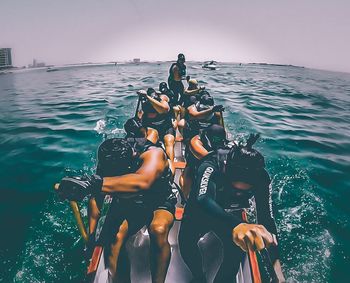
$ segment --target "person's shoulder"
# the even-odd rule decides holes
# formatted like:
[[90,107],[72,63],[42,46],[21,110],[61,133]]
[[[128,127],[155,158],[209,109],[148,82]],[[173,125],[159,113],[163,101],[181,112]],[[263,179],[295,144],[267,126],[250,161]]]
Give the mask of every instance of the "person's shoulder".
[[271,180],[270,176],[269,174],[265,168],[261,171],[260,177],[260,181],[264,184],[268,186],[269,184],[270,186]]
[[266,169],[262,169],[258,174],[256,181],[256,187],[260,192],[267,190],[265,191],[270,191],[271,187],[271,179],[269,174]]
[[156,144],[152,143],[142,155],[141,153],[141,157],[142,157],[146,158],[150,156],[155,157],[159,157],[164,156],[164,151],[161,147]]
[[168,102],[169,101],[169,97],[167,95],[163,94],[161,94],[160,97],[161,99]]
[[219,169],[218,168],[216,160],[210,152],[209,154],[201,159],[200,162],[198,169],[205,170],[205,168],[210,167],[215,171]]
[[195,104],[190,104],[187,108],[188,111],[193,110],[197,110],[197,108]]

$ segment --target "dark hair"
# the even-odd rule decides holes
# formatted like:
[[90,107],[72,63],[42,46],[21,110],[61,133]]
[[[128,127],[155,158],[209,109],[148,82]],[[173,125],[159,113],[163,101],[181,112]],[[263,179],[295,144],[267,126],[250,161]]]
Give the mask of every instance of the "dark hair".
[[147,95],[151,96],[152,94],[156,92],[153,88],[148,88],[147,91]]
[[126,140],[121,138],[114,138],[112,139],[108,139],[101,143],[98,149],[97,157],[98,161],[97,165],[96,174],[97,174],[103,177],[109,177],[121,175],[127,173],[130,169],[131,164],[132,160],[133,152],[132,148]]
[[200,104],[212,106],[214,105],[214,102],[213,97],[208,94],[205,94],[201,96],[200,100]]
[[147,128],[143,126],[142,123],[139,118],[134,117],[127,120],[124,125],[124,129],[127,135],[127,137],[144,137],[144,132],[143,134],[142,129],[146,129]]
[[163,92],[167,90],[168,88],[167,83],[165,82],[161,82],[159,85],[159,91]]
[[203,144],[203,145],[207,150],[211,150],[224,147],[227,141],[226,136],[226,132],[223,126],[215,124],[213,124],[201,132],[200,138]]
[[198,94],[196,95],[196,99],[199,101],[200,100],[202,96],[206,95],[211,96],[209,92],[206,90],[200,90]]
[[158,101],[161,101],[160,95],[152,88],[148,88],[147,91],[147,95],[154,99]]
[[240,144],[232,148],[229,152],[227,157],[226,170],[226,174],[231,181],[244,181],[252,184],[256,184],[260,178],[262,172],[266,172],[264,168],[265,168],[265,162],[264,158],[260,152],[252,148],[253,145],[257,140],[260,136],[259,134],[251,134],[248,139],[245,145]]
[[182,60],[185,61],[185,57],[184,54],[180,53],[179,55],[178,53],[178,60]]

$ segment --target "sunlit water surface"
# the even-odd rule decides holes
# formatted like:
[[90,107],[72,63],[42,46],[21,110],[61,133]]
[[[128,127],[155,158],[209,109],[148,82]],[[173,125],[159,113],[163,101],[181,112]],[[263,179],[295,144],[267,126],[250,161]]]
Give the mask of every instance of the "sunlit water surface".
[[[133,114],[137,102],[136,90],[149,87],[157,87],[160,81],[167,79],[169,63],[68,68],[53,72],[39,70],[0,75],[0,192],[1,230],[0,253],[0,282],[58,282],[81,281],[85,268],[81,252],[82,247],[73,217],[67,204],[59,201],[52,190],[53,184],[70,171],[93,172],[97,145],[103,140],[103,135],[114,136],[120,134],[124,121]],[[202,70],[197,62],[188,63],[188,73],[195,78],[211,92],[217,102],[225,105],[225,123],[234,139],[242,139],[252,132],[261,132],[262,138],[256,147],[266,156],[267,166],[273,181],[273,206],[280,236],[280,247],[283,266],[288,282],[346,282],[350,260],[349,194],[350,134],[350,74],[345,74],[291,67],[251,65],[223,64],[218,71]]]

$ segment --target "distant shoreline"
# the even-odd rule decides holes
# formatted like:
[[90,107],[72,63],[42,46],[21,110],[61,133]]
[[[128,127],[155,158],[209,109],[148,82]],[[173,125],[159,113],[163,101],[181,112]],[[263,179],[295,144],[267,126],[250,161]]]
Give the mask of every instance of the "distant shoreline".
[[[46,70],[50,68],[61,70],[72,68],[85,67],[96,67],[107,66],[130,65],[150,64],[169,63],[174,62],[169,60],[161,61],[154,61],[150,60],[146,61],[141,61],[136,63],[132,61],[128,60],[129,61],[115,61],[95,63],[91,62],[73,63],[61,65],[48,65],[44,67],[29,68],[17,67],[4,68],[0,69],[0,75],[11,73],[18,73],[39,70]],[[299,69],[324,71],[336,73],[350,74],[350,72],[330,70],[313,68],[308,67],[289,64],[266,63],[264,62],[231,62],[217,61],[217,63],[225,64],[229,64],[243,66],[259,66],[286,67],[297,68]],[[189,63],[202,64],[204,61],[186,61]]]

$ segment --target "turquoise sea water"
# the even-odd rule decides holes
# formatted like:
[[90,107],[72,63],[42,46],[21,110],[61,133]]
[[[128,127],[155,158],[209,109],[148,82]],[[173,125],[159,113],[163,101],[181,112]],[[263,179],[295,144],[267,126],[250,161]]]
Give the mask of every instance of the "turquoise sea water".
[[[85,268],[81,254],[82,247],[73,217],[67,204],[58,201],[52,189],[53,185],[69,171],[90,171],[94,170],[96,149],[104,134],[119,135],[124,121],[133,114],[137,102],[136,90],[149,87],[157,87],[160,81],[167,79],[169,63],[149,64],[66,68],[55,72],[36,70],[10,74],[0,75],[0,225],[0,282],[80,282]],[[288,282],[349,282],[347,269],[350,265],[350,176],[350,74],[338,73],[293,67],[223,64],[218,71],[202,70],[196,62],[188,63],[188,73],[199,80],[214,95],[216,102],[226,105],[225,120],[227,128],[235,139],[240,139],[252,132],[261,132],[262,138],[256,147],[265,155],[268,169],[273,180],[273,205],[279,232],[282,261]]]

